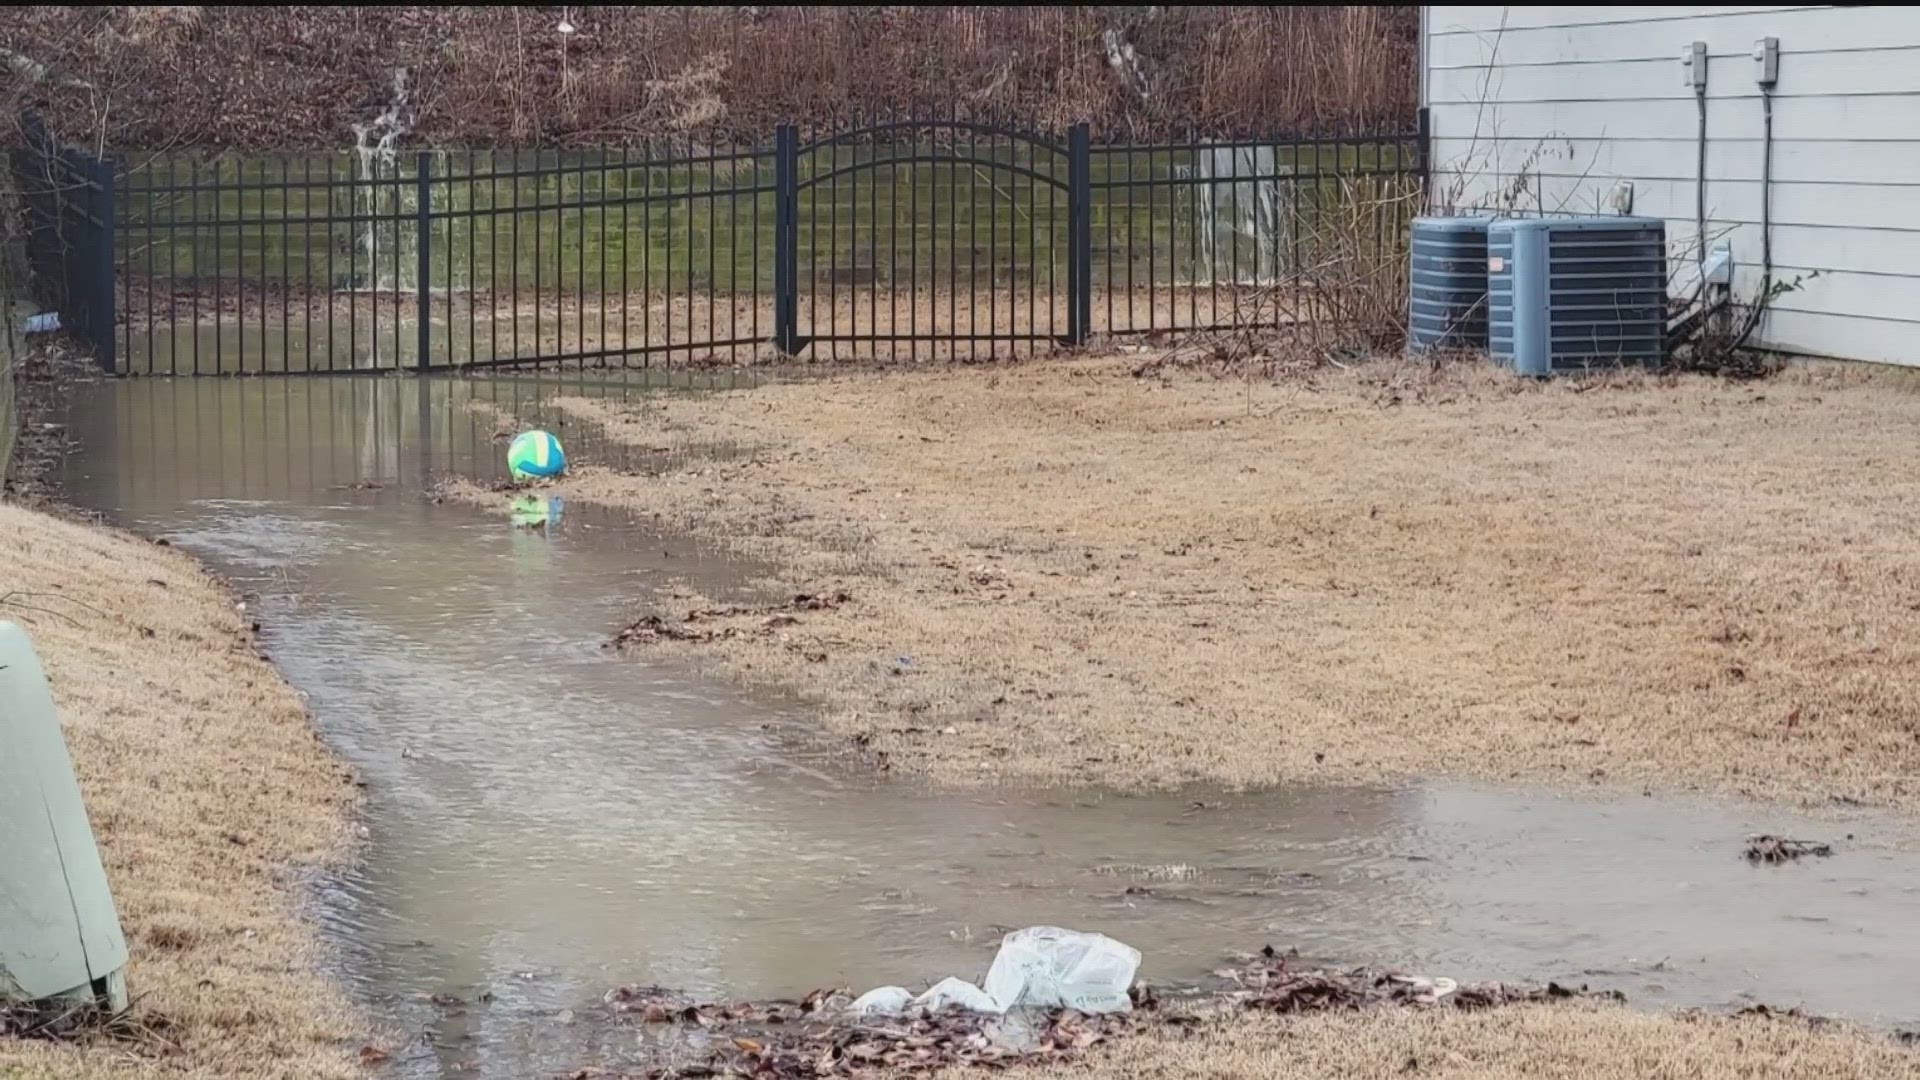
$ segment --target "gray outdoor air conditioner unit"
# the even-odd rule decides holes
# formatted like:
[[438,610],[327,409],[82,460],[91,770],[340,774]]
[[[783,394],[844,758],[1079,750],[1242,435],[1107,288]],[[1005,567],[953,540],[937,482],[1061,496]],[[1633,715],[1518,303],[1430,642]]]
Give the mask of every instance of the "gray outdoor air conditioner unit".
[[1487,239],[1491,216],[1421,216],[1412,221],[1410,251],[1408,346],[1414,352],[1448,349],[1485,349],[1488,343],[1488,288]]
[[1597,216],[1548,219],[1512,219],[1493,222],[1488,228],[1489,352],[1519,373],[1536,376],[1624,365],[1658,363],[1663,357],[1666,291],[1665,229],[1663,220],[1640,217]]

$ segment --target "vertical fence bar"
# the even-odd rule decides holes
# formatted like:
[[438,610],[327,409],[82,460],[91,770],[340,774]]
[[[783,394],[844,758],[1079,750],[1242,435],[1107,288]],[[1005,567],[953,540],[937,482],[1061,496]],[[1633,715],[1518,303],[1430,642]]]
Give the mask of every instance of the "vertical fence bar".
[[[946,233],[948,260],[948,298],[945,336],[951,340],[957,336],[960,323],[958,309],[959,280],[958,275],[958,255],[960,231],[959,216],[959,161],[960,149],[958,128],[949,128],[947,132],[947,189],[948,219]],[[958,348],[950,345],[948,352],[949,360],[958,355]]]
[[[531,185],[531,205],[528,211],[530,215],[532,290],[532,321],[529,331],[534,358],[538,358],[541,352],[544,260],[542,238],[543,231],[542,208],[544,174],[542,170],[544,152],[536,148],[533,153],[533,167],[528,177]],[[516,305],[516,327],[518,314]]]
[[797,264],[798,228],[797,212],[798,132],[794,125],[780,125],[775,132],[775,194],[774,339],[776,347],[783,355],[795,355],[799,348],[797,323],[798,307]]
[[217,156],[213,163],[214,170],[212,192],[214,279],[213,313],[214,323],[214,367],[216,373],[226,374],[224,340],[226,336],[223,325],[225,314],[223,303],[225,254],[223,248],[225,216],[221,208],[223,188],[222,177],[225,162]]
[[391,189],[390,193],[392,238],[389,252],[392,318],[392,345],[391,356],[396,370],[402,364],[404,357],[403,331],[405,318],[404,310],[402,253],[403,245],[401,238],[405,219],[404,211],[403,170],[396,158],[389,180]]
[[1091,292],[1091,176],[1090,129],[1086,123],[1072,125],[1069,131],[1069,162],[1068,208],[1069,224],[1068,274],[1069,289],[1068,344],[1078,346],[1089,340],[1092,307]]
[[[821,222],[819,208],[821,185],[817,178],[808,185],[808,205],[807,218],[808,240],[807,244],[808,272],[807,303],[809,336],[816,332],[819,325],[819,301],[821,292],[819,274],[819,255]],[[833,144],[834,163],[837,164],[837,144]],[[815,147],[809,152],[816,155],[819,148]],[[833,243],[833,234],[829,233],[829,244]]]
[[97,233],[93,271],[92,309],[88,314],[90,335],[95,343],[98,361],[103,370],[111,374],[118,374],[115,305],[116,264],[115,259],[115,174],[117,166],[113,159],[101,158],[93,162],[94,181],[93,199]]
[[[1157,312],[1158,280],[1156,261],[1158,242],[1157,236],[1158,210],[1157,199],[1159,190],[1156,166],[1156,152],[1150,147],[1147,151],[1147,190],[1146,194],[1147,216],[1147,264],[1146,277],[1148,288],[1147,306],[1148,318],[1147,331],[1151,333],[1158,328]],[[1169,174],[1171,170],[1171,154],[1168,162]]]
[[[898,193],[899,186],[898,129],[889,131],[887,144],[888,204],[888,275],[886,287],[889,297],[888,344],[889,360],[896,360],[900,341],[898,330],[898,307],[899,291],[896,285],[899,241],[898,228]],[[909,342],[909,356],[913,347]],[[877,264],[874,269],[877,280]],[[880,287],[876,279],[876,290]]]
[[587,328],[585,287],[587,276],[586,250],[588,242],[588,188],[589,168],[586,151],[581,151],[579,166],[575,173],[577,204],[576,236],[577,242],[575,266],[576,288],[576,336],[575,351],[579,356],[575,367],[584,370],[588,350],[585,340],[585,332]]
[[[446,261],[444,296],[444,312],[446,316],[447,367],[451,368],[457,365],[459,336],[456,323],[455,296],[459,249],[455,239],[456,216],[450,215],[442,219],[441,231]],[[458,205],[452,180],[457,171],[451,151],[446,157],[449,167],[441,177],[444,200],[449,211],[455,210]],[[464,185],[470,194],[472,185],[470,161]],[[430,457],[430,443],[426,443],[422,454]],[[474,219],[470,213],[466,219],[470,224]],[[473,248],[469,242],[467,249],[470,255]],[[467,210],[472,210],[470,197]]]
[[662,254],[663,274],[663,309],[662,314],[664,346],[664,364],[670,368],[673,362],[674,330],[674,295],[675,241],[674,216],[678,201],[675,190],[674,159],[674,145],[670,135],[665,139],[666,157],[662,164],[662,182],[667,189],[662,206],[664,241]]
[[641,234],[643,239],[641,271],[642,325],[642,338],[647,350],[642,354],[642,367],[652,367],[652,325],[651,321],[652,299],[651,271],[653,266],[652,253],[652,196],[654,145],[650,140],[643,148]]
[[685,360],[690,364],[695,360],[694,348],[698,340],[694,327],[696,291],[696,254],[698,250],[697,216],[698,196],[695,186],[698,153],[695,147],[693,136],[689,131],[684,142],[685,184],[678,201],[683,202],[686,209],[686,253],[684,286],[686,297],[686,312],[683,324],[686,340]]
[[[255,219],[258,267],[252,281],[248,283],[244,250],[246,237],[243,229],[241,239],[243,247],[240,265],[243,285],[239,294],[245,307],[245,285],[251,284],[256,292],[259,317],[258,363],[260,374],[268,373],[270,356],[270,291],[271,249],[269,207],[270,178],[269,159],[263,155],[256,165],[253,189],[258,197]],[[247,198],[243,187],[241,199]]]
[[[879,258],[877,243],[880,232],[878,210],[879,197],[878,178],[879,171],[880,135],[876,133],[867,137],[867,167],[852,174],[854,199],[855,225],[857,230],[859,179],[861,172],[866,172],[868,188],[868,262],[869,300],[868,335],[874,339],[867,358],[878,360],[879,344],[878,294],[880,290],[878,274]],[[860,278],[858,271],[858,252],[857,243],[849,264],[850,271],[849,294],[856,297],[855,287]],[[853,320],[854,332],[859,334],[857,298]],[[879,122],[877,116],[870,123]]]
[[[351,163],[344,158],[338,160],[346,169],[336,169],[336,158],[324,155],[320,158],[326,190],[326,214],[321,234],[326,244],[325,271],[326,369],[333,372],[337,363],[337,339],[338,319],[335,308],[336,293],[345,290],[351,324],[355,282],[352,278],[353,247],[352,202],[354,191],[349,180],[336,184],[340,177],[351,177]],[[337,204],[343,195],[346,203],[345,213],[348,254],[348,277],[341,279],[336,261],[339,242],[336,232],[341,219]],[[349,367],[354,363],[354,344],[350,333],[348,353]]]
[[290,369],[291,353],[290,327],[291,323],[291,290],[292,276],[290,260],[290,205],[292,198],[292,187],[290,177],[290,162],[287,155],[281,153],[280,158],[280,265],[281,273],[279,282],[282,304],[282,343],[281,356],[283,373]]
[[[837,362],[840,358],[841,337],[838,283],[841,275],[838,259],[840,248],[840,182],[842,141],[835,137],[828,144],[831,149],[827,175],[829,210],[829,249],[827,263],[828,308],[827,324],[831,359]],[[857,231],[855,214],[849,208],[849,248],[857,250]],[[849,155],[857,161],[858,142],[848,141]],[[817,337],[820,324],[815,320],[810,328]],[[857,311],[857,300],[853,300],[850,305]],[[850,180],[850,184],[857,184],[857,177]],[[857,201],[857,186],[854,197]]]
[[417,351],[416,368],[424,373],[430,366],[431,328],[431,305],[430,282],[431,260],[431,152],[422,150],[416,156],[416,221]]
[[972,163],[979,159],[978,140],[980,130],[969,125],[967,131],[967,148],[964,157],[973,173],[967,178],[968,302],[967,320],[968,332],[966,338],[969,350],[978,339],[978,309],[980,304],[979,271],[978,204],[978,167]]
[[920,127],[916,124],[907,128],[908,142],[907,158],[909,203],[908,218],[909,229],[908,322],[908,333],[911,340],[917,342],[920,336],[918,327],[919,283],[918,235],[920,223],[920,201],[918,183],[920,175],[919,162]]
[[[312,202],[312,155],[302,153],[301,222],[303,278],[302,302],[303,322],[303,372],[313,371],[313,299],[315,295],[313,284],[314,255],[313,238],[314,216]],[[327,253],[331,256],[331,242]],[[311,397],[307,400],[310,408]]]
[[[146,295],[144,303],[146,324],[144,365],[146,373],[153,374],[155,369],[156,291],[156,250],[160,242],[156,190],[161,184],[158,178],[160,158],[149,159],[145,172],[144,192],[145,196],[142,219],[146,256],[146,269],[144,277]],[[132,367],[134,351],[129,344],[128,363]],[[128,303],[131,333],[131,301],[129,296]],[[169,231],[168,242],[170,252],[172,236]]]
[[[472,365],[478,358],[477,348],[478,282],[477,237],[480,218],[478,207],[480,184],[476,153],[469,148],[463,186],[466,193],[467,217],[467,277],[465,283],[468,323],[468,349],[465,362]],[[494,220],[491,215],[493,208],[490,201],[488,207],[488,223],[490,229]],[[450,313],[453,306],[449,300]],[[488,171],[493,172],[490,164]]]
[[751,227],[750,232],[751,245],[750,268],[751,283],[749,296],[751,324],[750,335],[754,344],[749,358],[757,356],[761,339],[760,299],[761,295],[761,193],[764,184],[761,173],[760,144],[756,141],[753,145],[754,155],[748,159],[752,185],[750,192]]
[[[718,208],[716,192],[719,150],[715,148],[707,152],[706,219],[707,249],[706,273],[706,331],[704,336],[707,343],[706,359],[711,360],[714,355],[713,342],[719,338],[719,320],[717,314],[717,258]],[[689,212],[691,217],[698,204],[690,201]],[[694,151],[690,143],[689,151],[691,157]],[[690,294],[689,307],[694,302]]]

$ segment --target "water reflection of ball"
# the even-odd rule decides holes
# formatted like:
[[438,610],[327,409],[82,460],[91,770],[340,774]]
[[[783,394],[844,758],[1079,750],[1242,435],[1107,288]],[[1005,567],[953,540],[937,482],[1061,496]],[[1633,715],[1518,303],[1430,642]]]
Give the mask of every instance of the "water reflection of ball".
[[514,525],[526,528],[548,529],[559,525],[565,502],[558,496],[549,497],[536,494],[516,496],[511,506],[510,517]]
[[510,444],[507,453],[507,464],[514,479],[543,478],[557,476],[566,470],[566,458],[559,440],[547,431],[537,429],[523,432],[515,437]]

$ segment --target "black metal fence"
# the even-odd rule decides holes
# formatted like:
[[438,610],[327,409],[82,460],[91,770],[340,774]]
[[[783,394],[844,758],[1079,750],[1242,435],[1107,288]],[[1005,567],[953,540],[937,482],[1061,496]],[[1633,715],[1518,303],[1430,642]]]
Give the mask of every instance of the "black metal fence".
[[26,218],[25,262],[43,300],[61,315],[63,327],[77,331],[91,342],[103,368],[117,371],[115,317],[115,166],[110,160],[58,143],[37,114],[28,113],[21,122],[25,145],[12,156],[14,181]]
[[1304,297],[1345,286],[1357,264],[1400,265],[1424,166],[1425,141],[1418,130],[1166,144],[1096,143],[1083,125],[1056,137],[953,120],[880,123],[814,134],[782,126],[769,145],[712,149],[686,141],[588,153],[491,151],[250,156],[130,155],[112,164],[77,165],[60,191],[84,193],[64,219],[77,266],[69,284],[97,323],[102,296],[111,304],[100,351],[115,372],[172,374],[735,364],[777,353],[806,358],[976,358],[1023,354],[1110,336],[1237,328],[1313,317]]

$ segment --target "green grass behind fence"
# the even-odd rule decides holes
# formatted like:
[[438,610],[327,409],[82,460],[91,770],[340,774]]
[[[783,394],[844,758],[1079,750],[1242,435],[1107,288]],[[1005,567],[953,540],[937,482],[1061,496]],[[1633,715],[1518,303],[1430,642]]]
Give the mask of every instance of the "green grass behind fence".
[[[774,254],[773,160],[770,153],[692,164],[646,164],[613,154],[453,152],[432,155],[427,186],[431,287],[743,291],[771,286]],[[417,283],[420,186],[411,158],[365,171],[353,154],[194,157],[130,155],[117,205],[122,273],[202,289],[261,284],[340,289]],[[1049,149],[1004,142],[917,151],[974,159],[906,162],[916,147],[854,145],[805,154],[798,202],[802,283],[824,289],[843,284],[988,284],[1064,277],[1068,203],[1066,190],[1028,173],[1065,179],[1066,161]],[[1406,216],[1392,208],[1415,184],[1411,143],[1391,140],[1362,145],[1269,147],[1252,150],[1100,149],[1093,154],[1091,225],[1096,283],[1118,285],[1260,276],[1310,261],[1300,247],[1322,232],[1331,207],[1349,211],[1358,184],[1379,200],[1378,242],[1391,245]]]

